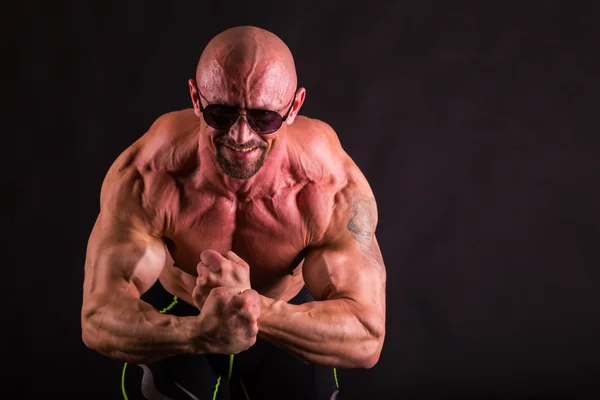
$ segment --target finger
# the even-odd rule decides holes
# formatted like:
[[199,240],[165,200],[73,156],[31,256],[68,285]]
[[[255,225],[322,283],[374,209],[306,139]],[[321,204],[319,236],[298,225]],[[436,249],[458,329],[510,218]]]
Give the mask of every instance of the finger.
[[221,254],[213,250],[204,250],[200,255],[201,262],[208,266],[212,270],[219,270],[223,262],[224,258]]
[[206,276],[210,271],[208,267],[205,263],[201,262],[199,262],[197,266],[197,273],[198,277],[202,276]]
[[246,289],[239,295],[241,296],[248,299],[251,303],[258,303],[260,298],[260,295],[255,290],[251,289]]
[[226,252],[224,257],[229,260],[244,267],[248,268],[249,266],[246,262],[246,261],[241,258],[236,254],[232,251],[227,251],[229,252]]
[[253,290],[249,289],[236,296],[232,300],[232,305],[239,309],[249,310],[252,306],[258,305],[259,300],[259,296],[257,292]]
[[250,308],[250,312],[254,321],[258,321],[259,317],[260,318],[262,310],[259,304],[257,304]]
[[214,274],[209,273],[205,273],[207,274],[199,275],[196,279],[196,287],[202,290],[203,292],[207,290],[211,290],[213,288],[220,286],[218,283],[219,283],[215,277]]
[[252,321],[246,328],[246,334],[250,337],[255,339],[251,341],[250,346],[251,346],[255,343],[256,337],[258,333],[258,325],[256,321]]
[[237,317],[234,323],[236,328],[246,332],[246,335],[251,336],[253,332],[255,336],[258,332],[258,323],[257,318],[254,318],[250,313],[246,312],[241,312],[236,315]]
[[248,322],[252,323],[257,322],[260,317],[261,313],[260,307],[256,304],[248,307],[245,307],[239,310],[238,314],[240,318]]
[[240,291],[238,288],[225,286],[214,287],[210,292],[210,295],[228,298],[232,298],[233,299],[238,297],[236,295],[240,293]]
[[197,286],[211,286],[209,285],[218,286],[213,284],[216,282],[216,277],[206,265],[202,263],[200,263],[197,268],[197,272],[196,283]]
[[249,326],[244,328],[242,332],[243,332],[244,337],[240,338],[243,341],[240,343],[243,347],[243,350],[240,351],[242,351],[246,350],[253,346],[256,342],[257,340],[258,328],[255,326]]

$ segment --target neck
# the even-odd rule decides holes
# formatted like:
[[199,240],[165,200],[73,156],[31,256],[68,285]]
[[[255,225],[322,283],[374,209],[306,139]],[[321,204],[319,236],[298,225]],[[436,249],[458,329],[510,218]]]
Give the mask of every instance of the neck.
[[283,135],[273,141],[266,155],[264,163],[258,172],[253,176],[247,179],[236,179],[224,174],[216,159],[216,149],[213,143],[204,135],[199,135],[201,139],[199,148],[200,158],[200,165],[198,177],[200,185],[208,183],[212,187],[226,195],[232,195],[240,197],[253,197],[272,193],[277,190],[286,175],[281,173],[288,161],[288,155],[286,149],[286,141]]

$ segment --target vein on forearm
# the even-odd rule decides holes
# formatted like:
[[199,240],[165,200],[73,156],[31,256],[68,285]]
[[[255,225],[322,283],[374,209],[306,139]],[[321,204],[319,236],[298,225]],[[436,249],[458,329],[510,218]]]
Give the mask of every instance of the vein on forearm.
[[293,353],[303,359],[325,365],[329,365],[359,362],[362,353],[360,347],[369,343],[372,338],[371,333],[360,317],[359,307],[352,306],[352,300],[342,299],[318,301],[297,305],[293,305],[276,301],[266,316],[259,319],[259,335],[265,339]]

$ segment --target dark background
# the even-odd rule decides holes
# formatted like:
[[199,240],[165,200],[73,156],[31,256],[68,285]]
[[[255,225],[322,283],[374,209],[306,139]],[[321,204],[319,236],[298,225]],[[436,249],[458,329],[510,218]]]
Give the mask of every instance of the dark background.
[[378,201],[380,216],[378,235],[388,270],[388,325],[386,343],[379,364],[371,370],[341,371],[340,381],[348,399],[388,399],[463,396],[506,398],[599,395],[600,349],[600,135],[597,128],[600,12],[592,2],[361,2],[313,2],[73,1],[69,2],[24,2],[3,20],[13,28],[4,38],[6,79],[18,89],[10,102],[20,107],[20,114],[9,112],[4,139],[9,139],[4,164],[9,239],[4,299],[6,353],[3,390],[20,392],[5,398],[38,398],[40,392],[64,398],[119,398],[119,365],[85,348],[80,338],[79,314],[86,242],[98,211],[100,182],[115,157],[144,132],[160,114],[190,106],[186,80],[193,75],[198,57],[210,38],[228,27],[250,23],[272,31],[288,44],[296,58],[300,84],[308,90],[302,114],[325,120],[336,129],[344,147],[369,179]]

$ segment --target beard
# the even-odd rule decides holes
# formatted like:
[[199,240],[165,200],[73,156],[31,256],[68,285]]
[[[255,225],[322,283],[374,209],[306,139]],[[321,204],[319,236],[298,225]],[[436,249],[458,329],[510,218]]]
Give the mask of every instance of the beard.
[[[252,140],[241,145],[236,144],[235,142],[227,137],[216,137],[215,142],[217,148],[216,159],[224,174],[232,178],[245,180],[255,175],[263,166],[266,155],[267,143]],[[251,160],[240,160],[232,158],[225,147],[229,147],[236,150],[242,150],[256,147],[259,154]]]

